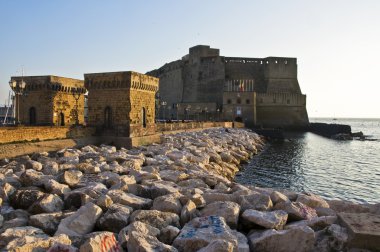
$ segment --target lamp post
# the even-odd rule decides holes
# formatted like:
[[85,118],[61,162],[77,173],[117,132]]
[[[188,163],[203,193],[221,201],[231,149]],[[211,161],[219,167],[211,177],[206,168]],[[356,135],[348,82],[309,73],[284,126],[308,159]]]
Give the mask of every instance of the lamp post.
[[189,115],[191,107],[191,105],[188,105],[185,110],[186,110],[186,116],[187,118],[185,119],[189,120]]
[[20,117],[20,97],[24,95],[25,94],[25,90],[26,84],[23,80],[23,76],[20,81],[13,80],[9,81],[9,84],[11,88],[14,92],[16,97],[17,117],[16,125],[20,125],[21,124]]
[[80,96],[86,91],[82,88],[71,88],[70,92],[75,100],[75,104],[74,108],[75,114],[74,113],[75,120],[75,124],[76,126],[79,125],[79,119],[78,106],[78,102],[80,98]]
[[161,101],[161,105],[163,108],[163,118],[165,122],[165,113],[167,102],[165,101]]
[[216,121],[220,121],[220,113],[219,115],[220,110],[218,107],[216,111],[217,113],[217,115],[215,119]]
[[177,123],[179,121],[178,112],[179,107],[179,103],[176,103],[175,108],[176,106],[176,117]]
[[208,107],[207,106],[203,108],[205,109],[203,110],[205,115],[204,116],[204,121],[208,121],[207,118]]
[[196,108],[197,116],[197,120],[199,123],[199,121],[200,107],[198,105]]

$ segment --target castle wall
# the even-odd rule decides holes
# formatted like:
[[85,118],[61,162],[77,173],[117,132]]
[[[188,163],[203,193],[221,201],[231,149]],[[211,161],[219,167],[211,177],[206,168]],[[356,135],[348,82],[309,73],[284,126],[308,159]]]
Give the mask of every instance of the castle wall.
[[239,121],[243,122],[247,127],[252,126],[256,124],[256,92],[224,92],[223,97],[223,119],[230,121]]
[[[75,124],[75,107],[76,103],[74,97],[71,93],[71,89],[81,88],[84,92],[83,85],[83,81],[69,78],[54,76],[27,76],[23,77],[13,77],[10,79],[18,82],[22,80],[26,83],[25,90],[25,94],[21,96],[16,95],[16,99],[20,98],[19,109],[16,109],[16,113],[19,113],[19,117],[22,124],[28,125],[32,124],[39,125],[60,125],[60,113],[64,114],[64,125],[70,125]],[[78,100],[78,117],[80,125],[84,123],[84,94],[82,93]],[[33,109],[36,113],[31,113]],[[17,107],[18,101],[16,101],[16,105]],[[35,117],[34,121],[31,117]]]
[[306,108],[306,95],[295,94],[279,93],[258,93],[256,100],[257,124],[266,127],[305,127],[309,123]]

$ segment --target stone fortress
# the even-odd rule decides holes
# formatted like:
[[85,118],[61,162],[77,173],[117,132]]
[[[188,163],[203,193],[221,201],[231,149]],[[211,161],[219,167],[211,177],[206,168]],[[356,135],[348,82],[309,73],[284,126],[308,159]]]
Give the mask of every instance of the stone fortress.
[[244,122],[247,126],[282,127],[289,127],[294,128],[303,127],[308,124],[308,117],[306,109],[306,95],[302,94],[297,78],[297,59],[280,57],[254,58],[228,57],[220,56],[219,49],[210,48],[210,46],[198,45],[189,49],[189,54],[180,59],[166,64],[160,68],[146,73],[160,79],[159,96],[160,101],[159,117],[167,119],[198,119],[211,120],[215,119],[232,120]]

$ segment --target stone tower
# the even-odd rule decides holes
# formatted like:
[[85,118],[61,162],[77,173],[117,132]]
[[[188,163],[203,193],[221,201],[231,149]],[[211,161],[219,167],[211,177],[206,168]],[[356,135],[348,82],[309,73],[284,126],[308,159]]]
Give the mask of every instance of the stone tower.
[[123,72],[93,73],[84,75],[85,81],[85,86],[88,90],[88,125],[97,127],[97,132],[103,136],[118,137],[117,139],[141,137],[155,134],[155,93],[157,92],[159,80],[157,78],[131,71],[125,71]]
[[77,121],[80,125],[84,123],[84,94],[86,91],[82,80],[75,79],[49,75],[47,76],[35,76],[11,77],[11,82],[20,83],[18,82],[24,81],[26,85],[22,95],[16,93],[16,106],[20,107],[15,109],[16,114],[16,121],[18,121],[24,125],[42,125],[69,126],[75,124]]

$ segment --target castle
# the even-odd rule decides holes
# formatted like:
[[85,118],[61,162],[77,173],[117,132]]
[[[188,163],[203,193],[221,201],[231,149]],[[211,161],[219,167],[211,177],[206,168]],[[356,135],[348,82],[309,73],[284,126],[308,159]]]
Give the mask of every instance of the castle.
[[306,95],[302,94],[297,78],[297,59],[280,57],[253,58],[231,57],[220,56],[219,49],[210,48],[210,46],[199,45],[189,49],[189,53],[180,59],[166,64],[160,68],[146,73],[160,79],[158,117],[166,119],[232,120],[244,122],[248,126],[279,127],[287,127],[292,128],[303,127],[308,124],[308,117],[306,109]]

